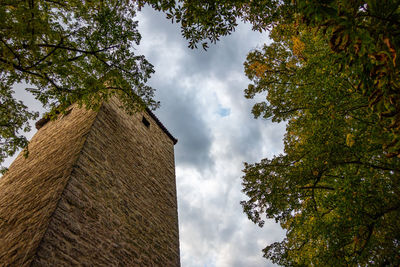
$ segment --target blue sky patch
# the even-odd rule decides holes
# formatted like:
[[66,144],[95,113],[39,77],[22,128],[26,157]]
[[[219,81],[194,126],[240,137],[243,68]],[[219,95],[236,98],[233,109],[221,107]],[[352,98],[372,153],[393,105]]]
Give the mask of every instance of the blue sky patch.
[[230,108],[221,108],[223,107],[219,108],[217,112],[221,117],[225,117],[229,116],[231,112]]

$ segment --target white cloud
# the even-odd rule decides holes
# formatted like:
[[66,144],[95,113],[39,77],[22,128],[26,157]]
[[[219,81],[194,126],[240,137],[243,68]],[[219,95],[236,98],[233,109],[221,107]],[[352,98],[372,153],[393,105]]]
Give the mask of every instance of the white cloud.
[[271,123],[265,120],[255,120],[251,113],[251,108],[255,101],[244,99],[243,90],[247,87],[248,81],[244,74],[242,65],[248,52],[267,40],[266,36],[251,32],[249,25],[241,25],[233,35],[222,39],[217,45],[212,45],[207,52],[187,49],[187,41],[180,36],[180,30],[176,24],[171,24],[160,14],[146,8],[140,16],[139,25],[143,38],[140,50],[155,67],[156,71],[150,83],[156,90],[162,106],[156,113],[167,127],[179,140],[176,149],[176,169],[178,196],[181,256],[181,263],[183,267],[208,266],[273,266],[262,257],[262,249],[269,243],[282,239],[284,233],[277,224],[268,220],[262,229],[248,220],[239,203],[246,198],[242,192],[241,181],[243,161],[254,162],[282,151],[282,139],[285,126]]

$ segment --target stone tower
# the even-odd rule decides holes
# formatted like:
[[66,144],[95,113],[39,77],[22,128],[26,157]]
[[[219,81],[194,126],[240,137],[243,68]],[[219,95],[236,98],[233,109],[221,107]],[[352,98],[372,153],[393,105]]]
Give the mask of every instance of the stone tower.
[[122,110],[117,99],[112,99],[107,103],[103,104],[99,111],[90,111],[74,106],[69,113],[45,124],[34,136],[29,146],[29,155],[26,159],[21,153],[10,167],[8,172],[0,179],[0,266],[71,266],[75,265],[92,266],[180,266],[176,188],[174,165],[174,146],[176,140],[150,111],[129,115]]

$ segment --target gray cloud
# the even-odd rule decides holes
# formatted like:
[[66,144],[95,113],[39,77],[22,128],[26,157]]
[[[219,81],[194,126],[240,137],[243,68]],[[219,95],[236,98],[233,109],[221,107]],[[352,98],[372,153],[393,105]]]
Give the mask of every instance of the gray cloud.
[[199,114],[199,112],[196,108],[196,99],[186,94],[176,94],[172,87],[171,90],[167,90],[172,93],[165,96],[164,94],[159,97],[163,104],[161,108],[156,111],[161,120],[166,122],[171,132],[175,134],[178,139],[178,143],[175,147],[176,161],[180,164],[189,165],[196,168],[200,171],[208,167],[213,165],[212,159],[210,157],[210,149],[212,141],[208,127]]
[[248,52],[267,40],[267,36],[251,32],[248,25],[241,25],[233,35],[223,38],[216,45],[212,45],[208,51],[188,49],[186,40],[181,37],[179,28],[165,19],[163,15],[146,8],[139,18],[139,26],[143,37],[142,44],[138,52],[143,53],[155,67],[156,72],[149,83],[157,90],[157,99],[161,101],[161,108],[155,112],[164,124],[179,140],[176,150],[176,170],[177,178],[181,255],[182,266],[273,266],[262,257],[262,249],[269,243],[277,241],[283,237],[283,231],[273,222],[267,221],[265,227],[261,229],[248,220],[239,203],[246,198],[241,192],[241,181],[243,161],[254,162],[282,151],[282,137],[285,125],[277,125],[265,120],[255,120],[251,114],[251,108],[255,101],[249,101],[243,97],[243,90],[249,82],[244,75],[242,66]]

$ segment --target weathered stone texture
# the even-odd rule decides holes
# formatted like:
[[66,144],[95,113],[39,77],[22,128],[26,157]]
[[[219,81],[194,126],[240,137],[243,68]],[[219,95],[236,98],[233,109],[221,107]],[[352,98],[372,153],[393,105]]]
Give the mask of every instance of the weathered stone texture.
[[[155,117],[147,112],[130,116],[120,109],[117,100],[113,99],[108,103],[104,104],[98,112],[89,111],[75,107],[71,113],[44,125],[31,141],[29,146],[30,154],[28,158],[19,155],[5,176],[0,179],[0,266],[72,266],[76,265],[89,266],[180,266],[176,192],[174,162],[174,138],[155,121]],[[142,115],[151,123],[149,128],[142,123]]]
[[[176,191],[174,165],[174,143],[147,113],[128,115],[118,108],[118,102],[114,99],[104,104],[98,113],[67,183],[34,258],[33,265],[68,266],[80,264],[86,266],[180,266]],[[148,129],[142,122],[142,115],[151,123]]]
[[73,109],[71,113],[45,125],[32,139],[29,145],[30,156],[25,158],[22,152],[10,167],[8,172],[0,179],[0,266],[27,266],[31,263],[37,248],[45,232],[51,217],[56,208],[57,204],[71,174],[73,165],[79,155],[97,113],[80,109]]

